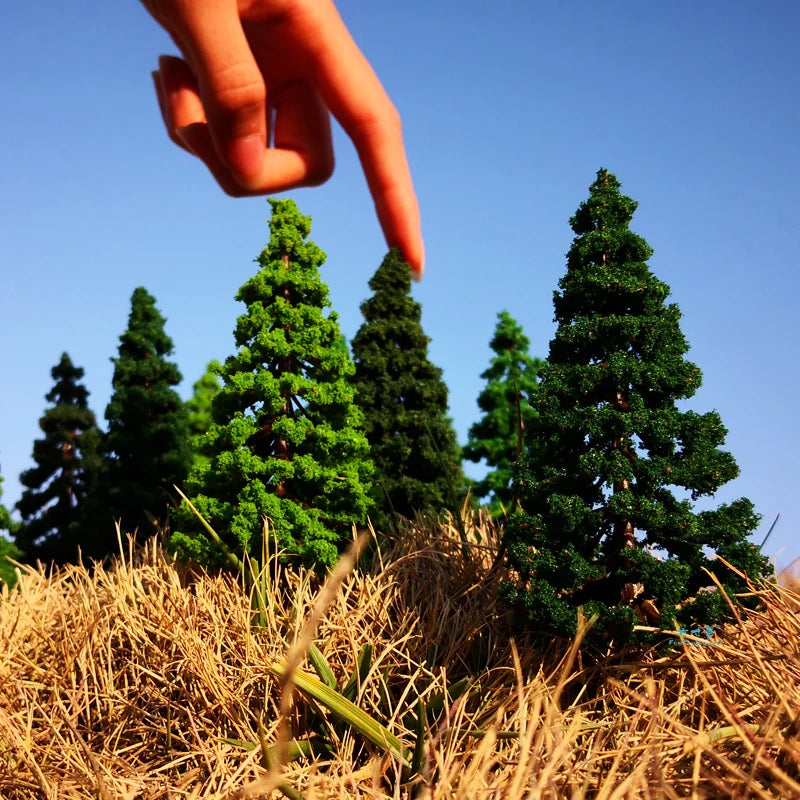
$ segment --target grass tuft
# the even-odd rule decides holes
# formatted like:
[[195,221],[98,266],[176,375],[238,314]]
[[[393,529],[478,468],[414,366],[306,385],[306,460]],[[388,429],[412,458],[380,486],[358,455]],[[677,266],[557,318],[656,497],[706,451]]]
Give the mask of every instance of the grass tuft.
[[17,587],[0,594],[0,796],[6,800],[108,798],[243,800],[256,797],[335,798],[621,798],[636,797],[795,798],[800,796],[800,597],[796,581],[780,587],[756,587],[764,606],[708,640],[685,634],[670,653],[652,651],[590,657],[574,643],[554,640],[546,646],[510,636],[507,617],[495,598],[502,570],[492,570],[500,535],[493,522],[475,517],[454,525],[409,525],[365,566],[354,547],[349,563],[324,585],[317,575],[270,560],[257,581],[234,574],[197,572],[170,561],[154,541],[96,568],[69,567],[53,574],[24,567]]

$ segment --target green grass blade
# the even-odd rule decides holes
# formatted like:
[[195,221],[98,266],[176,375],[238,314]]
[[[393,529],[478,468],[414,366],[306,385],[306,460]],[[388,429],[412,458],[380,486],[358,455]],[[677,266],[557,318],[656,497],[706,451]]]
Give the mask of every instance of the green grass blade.
[[341,693],[347,699],[351,701],[355,701],[359,689],[365,682],[372,664],[373,646],[369,643],[362,645],[355,671],[351,676]]
[[[297,740],[292,740],[288,743],[287,754],[287,764],[302,758],[312,758],[319,755],[325,755],[331,752],[331,746],[323,741]],[[256,749],[261,748],[261,744],[233,738],[223,737],[217,737],[217,741],[239,748],[247,752],[251,752]],[[278,745],[272,745],[267,748],[267,759],[271,762],[278,757]]]
[[422,700],[418,700],[417,711],[416,738],[411,763],[410,773],[409,777],[412,778],[419,773],[424,762],[424,757],[426,730],[426,720],[427,714],[425,704]]
[[177,486],[173,486],[181,497],[198,519],[214,541],[220,548],[229,564],[239,572],[243,572],[244,566],[242,562],[238,557],[225,543],[217,533],[204,518],[184,493]]
[[[427,704],[427,713],[429,719],[434,719],[441,712],[444,707],[445,699],[445,692],[440,692],[430,698]],[[463,678],[447,688],[446,692],[449,702],[453,702],[464,694],[470,682],[470,678]]]
[[305,800],[304,794],[285,783],[280,783],[277,788],[288,800]]
[[378,688],[380,699],[380,709],[384,714],[386,716],[391,716],[391,704],[388,687],[389,673],[389,667],[387,664],[379,680]]
[[[409,756],[408,751],[401,741],[384,726],[342,695],[312,675],[298,670],[293,673],[291,677],[293,683],[300,692],[315,700],[374,744],[395,756],[403,766],[409,766]],[[279,680],[285,680],[287,671],[285,662],[276,662],[270,668],[271,674]]]
[[319,649],[312,643],[308,649],[308,657],[317,675],[324,684],[333,689],[336,689],[337,683],[335,676],[326,659]]
[[242,566],[242,570],[245,584],[249,586],[250,591],[251,607],[254,613],[254,624],[256,628],[268,628],[269,614],[269,605],[273,596],[268,566],[259,565],[257,561],[248,554],[244,552]]

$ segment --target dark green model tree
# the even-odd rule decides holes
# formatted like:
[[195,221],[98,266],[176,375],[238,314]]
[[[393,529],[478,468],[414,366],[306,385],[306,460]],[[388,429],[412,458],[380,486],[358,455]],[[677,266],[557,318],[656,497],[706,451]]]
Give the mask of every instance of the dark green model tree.
[[530,343],[518,322],[506,311],[498,313],[498,321],[490,346],[495,354],[488,369],[480,375],[487,383],[478,398],[478,405],[484,416],[469,429],[467,445],[463,449],[464,458],[477,463],[483,459],[489,468],[487,475],[472,486],[472,493],[478,498],[490,498],[490,508],[494,516],[515,510],[512,486],[513,467],[534,443],[529,440],[528,429],[535,414],[531,404],[537,387],[537,376],[544,365],[544,361],[529,354]]
[[696,512],[691,501],[711,494],[739,473],[732,455],[721,449],[726,432],[718,414],[678,410],[677,401],[693,396],[702,381],[699,368],[683,358],[689,347],[679,327],[679,307],[665,303],[670,289],[651,273],[646,263],[653,250],[628,228],[637,204],[620,193],[620,182],[606,170],[600,170],[588,196],[570,222],[576,236],[567,257],[567,271],[554,295],[557,330],[537,393],[538,416],[531,427],[543,446],[518,477],[523,512],[506,529],[507,556],[514,578],[503,587],[503,598],[515,608],[519,619],[535,631],[564,635],[574,634],[578,607],[599,617],[594,636],[612,637],[617,644],[636,640],[635,624],[666,628],[719,623],[729,611],[707,572],[716,576],[731,597],[746,589],[745,582],[713,555],[718,555],[755,579],[770,573],[766,560],[748,539],[759,520],[750,501],[743,498],[713,510]]
[[186,403],[187,419],[195,466],[207,462],[210,456],[209,439],[209,433],[213,422],[212,411],[213,399],[222,387],[218,376],[222,368],[217,361],[211,361],[207,366],[205,373],[193,386],[193,395]]
[[421,306],[410,297],[411,284],[410,271],[398,249],[388,253],[369,283],[374,294],[360,306],[365,320],[352,341],[355,375],[356,401],[364,413],[366,431],[376,468],[378,523],[383,524],[385,515],[394,513],[410,518],[417,512],[439,514],[446,509],[458,511],[463,500],[465,481],[461,466],[461,453],[448,412],[448,391],[439,368],[428,360],[428,338],[421,328]]
[[[368,491],[372,468],[360,412],[353,402],[352,363],[342,343],[336,313],[324,314],[329,305],[328,290],[318,274],[326,256],[312,241],[305,241],[310,233],[310,218],[300,214],[292,200],[270,200],[273,209],[269,246],[260,254],[258,272],[240,288],[236,298],[247,305],[234,330],[237,353],[227,359],[221,370],[223,386],[212,402],[214,422],[208,434],[210,461],[195,468],[188,486],[195,506],[235,553],[261,555],[265,518],[268,522],[270,551],[274,545],[285,554],[322,567],[336,561],[340,545],[350,537],[352,525],[365,523],[369,508]],[[170,544],[177,554],[205,564],[223,564],[223,555],[188,509],[181,508]]]
[[45,399],[51,404],[42,415],[39,424],[44,436],[33,443],[33,459],[36,466],[22,473],[19,480],[26,488],[16,506],[22,519],[15,533],[15,540],[28,559],[62,564],[77,561],[79,552],[87,538],[81,522],[87,500],[94,489],[101,465],[99,450],[101,436],[94,414],[88,406],[88,392],[81,382],[85,370],[75,366],[66,352],[50,372],[55,383]]
[[164,330],[165,319],[156,308],[154,298],[140,286],[133,293],[127,330],[121,335],[118,355],[113,361],[112,395],[105,413],[108,429],[105,441],[105,451],[108,462],[108,475],[105,488],[109,513],[121,521],[122,531],[146,536],[155,532],[153,521],[164,521],[167,517],[173,485],[183,485],[192,462],[192,454],[186,408],[175,388],[182,379],[176,364],[168,358],[173,354],[173,343]]

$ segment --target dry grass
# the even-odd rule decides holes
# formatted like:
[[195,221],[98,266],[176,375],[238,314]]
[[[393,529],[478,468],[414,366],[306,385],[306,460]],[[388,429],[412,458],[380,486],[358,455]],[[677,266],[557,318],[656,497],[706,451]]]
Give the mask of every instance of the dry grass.
[[[268,600],[255,627],[250,599],[235,576],[196,574],[170,562],[154,543],[106,568],[70,568],[51,576],[27,570],[17,589],[0,597],[0,796],[6,800],[38,798],[159,798],[254,798],[259,797],[362,798],[795,798],[800,797],[800,595],[790,587],[763,589],[764,609],[725,631],[714,644],[686,643],[669,655],[650,653],[588,661],[577,648],[556,641],[546,649],[510,638],[503,615],[495,606],[495,577],[488,576],[498,532],[482,522],[470,531],[472,559],[465,561],[455,530],[415,528],[367,567],[351,572],[333,592],[312,638],[342,688],[355,669],[365,643],[374,648],[354,689],[358,705],[413,749],[420,707],[426,720],[421,768],[411,781],[397,757],[366,740],[321,705],[296,691],[284,721],[295,741],[307,741],[314,752],[280,766],[275,745],[281,738],[281,686],[269,668],[285,659],[310,614],[321,587],[315,576],[270,562],[264,578]],[[299,668],[314,674],[308,661]]]

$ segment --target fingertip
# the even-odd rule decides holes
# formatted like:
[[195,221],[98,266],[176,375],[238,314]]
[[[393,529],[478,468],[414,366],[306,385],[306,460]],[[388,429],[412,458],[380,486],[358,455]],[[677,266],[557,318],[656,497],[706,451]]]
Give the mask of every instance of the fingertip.
[[412,280],[418,283],[422,280],[424,274],[425,264],[425,255],[424,244],[421,240],[414,249],[410,251],[403,247],[404,256],[410,268]]
[[421,282],[424,275],[424,261],[415,267],[413,265],[411,268],[411,276],[413,281],[417,283]]
[[381,195],[374,192],[376,213],[384,233],[385,240],[389,248],[398,247],[411,272],[413,280],[419,282],[423,277],[426,259],[424,241],[422,234],[420,211],[410,180],[406,185]]
[[399,247],[405,261],[411,271],[411,278],[419,284],[425,271],[425,243],[421,231],[418,208],[414,213],[408,212],[395,234],[386,235],[386,240],[390,247]]

